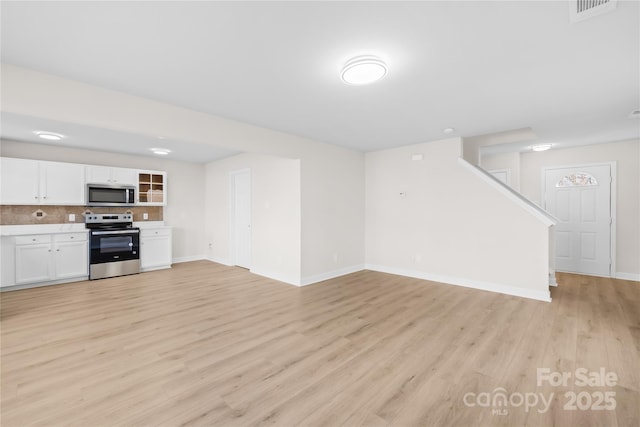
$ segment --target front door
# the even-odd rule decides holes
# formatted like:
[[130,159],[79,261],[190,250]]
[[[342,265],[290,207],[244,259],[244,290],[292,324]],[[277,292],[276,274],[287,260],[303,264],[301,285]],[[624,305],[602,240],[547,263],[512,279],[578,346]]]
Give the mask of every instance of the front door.
[[600,276],[610,277],[611,273],[611,164],[581,167],[552,167],[544,169],[544,208],[559,220],[556,228],[556,270]]

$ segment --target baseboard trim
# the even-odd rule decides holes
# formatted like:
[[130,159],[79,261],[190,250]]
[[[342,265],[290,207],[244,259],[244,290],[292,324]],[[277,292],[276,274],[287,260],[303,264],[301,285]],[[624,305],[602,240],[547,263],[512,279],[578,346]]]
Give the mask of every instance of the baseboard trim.
[[229,260],[225,258],[221,258],[212,256],[207,256],[209,257],[204,257],[204,259],[220,264],[227,266],[232,266],[232,265]]
[[362,264],[358,264],[339,269],[330,271],[316,275],[302,278],[299,286],[305,286],[320,282],[342,276],[364,270],[366,265]]
[[298,278],[294,278],[275,272],[263,269],[250,268],[251,273],[264,277],[282,282],[287,284],[296,286],[300,286],[300,282]]
[[432,281],[447,284],[504,294],[532,299],[541,301],[550,302],[551,300],[550,292],[547,288],[543,290],[537,290],[527,289],[469,279],[433,274],[415,270],[411,270],[379,265],[367,264],[365,269],[386,273]]
[[180,263],[196,261],[203,260],[207,258],[204,256],[206,255],[203,254],[199,255],[173,258],[172,261],[173,264]]
[[615,278],[618,279],[625,280],[636,281],[640,282],[640,274],[633,273],[617,272],[616,271]]
[[61,285],[76,282],[89,280],[89,276],[84,276],[75,278],[55,280],[53,281],[41,282],[25,284],[19,284],[15,285],[7,286],[0,288],[0,292],[5,292],[17,290],[27,289],[46,286]]

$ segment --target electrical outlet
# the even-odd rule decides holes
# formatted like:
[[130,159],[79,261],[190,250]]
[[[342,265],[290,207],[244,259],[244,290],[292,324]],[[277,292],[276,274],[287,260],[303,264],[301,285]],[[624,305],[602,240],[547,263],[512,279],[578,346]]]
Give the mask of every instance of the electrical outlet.
[[75,214],[69,214],[68,217],[69,222],[74,222],[76,221],[76,217]]
[[148,213],[143,213],[143,220],[148,220]]

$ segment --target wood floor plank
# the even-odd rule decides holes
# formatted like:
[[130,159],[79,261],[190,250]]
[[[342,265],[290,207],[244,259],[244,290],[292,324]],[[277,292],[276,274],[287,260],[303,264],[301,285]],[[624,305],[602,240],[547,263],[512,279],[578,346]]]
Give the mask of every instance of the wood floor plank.
[[[434,425],[539,426],[640,425],[640,286],[637,282],[558,273],[558,288],[551,288],[553,302],[547,303],[365,270],[301,289],[251,274],[247,270],[203,261],[178,264],[171,269],[131,276],[0,293],[1,338],[0,419],[3,426],[240,426],[266,425],[287,426],[415,426]],[[537,383],[537,368],[574,374],[580,368],[615,372],[620,379],[614,387],[579,387],[572,380],[565,386]],[[502,389],[509,393],[540,393],[554,397],[545,413],[512,405],[503,413],[478,404],[478,395]],[[567,393],[615,391],[616,410],[566,410]]]

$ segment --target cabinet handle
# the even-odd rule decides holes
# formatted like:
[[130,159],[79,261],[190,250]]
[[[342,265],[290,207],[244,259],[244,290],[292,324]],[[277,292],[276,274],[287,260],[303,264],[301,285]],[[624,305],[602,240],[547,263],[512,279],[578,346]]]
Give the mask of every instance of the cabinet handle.
[[59,250],[61,249],[56,249],[57,252],[61,251]]
[[48,252],[51,252],[51,249],[49,249]]
[[39,196],[34,196],[34,200],[35,198],[37,201],[38,197]]
[[36,238],[33,238],[32,241],[36,241]]
[[70,239],[74,239],[74,236],[71,236]]

